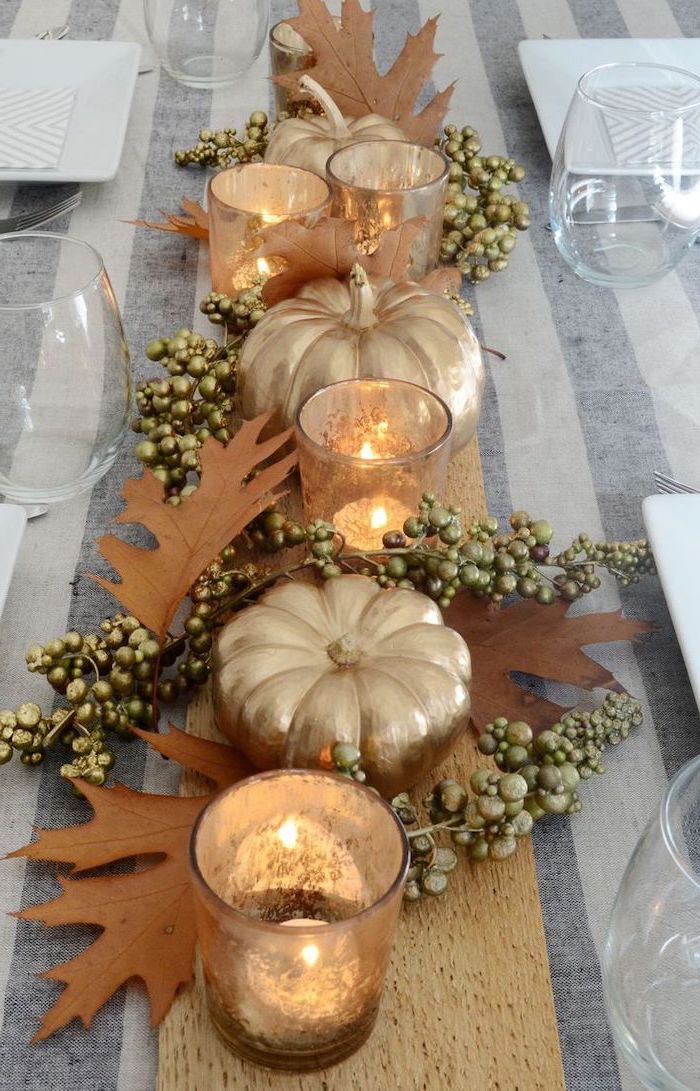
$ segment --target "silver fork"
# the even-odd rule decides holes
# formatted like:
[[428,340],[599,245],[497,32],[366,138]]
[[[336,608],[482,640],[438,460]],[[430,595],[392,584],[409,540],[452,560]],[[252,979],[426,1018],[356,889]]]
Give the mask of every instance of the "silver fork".
[[72,211],[80,204],[83,193],[79,190],[70,196],[51,205],[29,212],[6,218],[0,220],[0,233],[9,233],[26,231],[45,225],[60,216]]
[[659,471],[655,470],[654,475],[655,484],[658,492],[664,494],[697,494],[700,490],[685,484]]

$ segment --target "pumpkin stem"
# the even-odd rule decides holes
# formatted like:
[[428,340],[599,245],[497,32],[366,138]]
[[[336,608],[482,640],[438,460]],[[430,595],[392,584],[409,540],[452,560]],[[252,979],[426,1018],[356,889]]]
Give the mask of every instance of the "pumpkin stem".
[[347,667],[355,665],[361,657],[361,652],[352,634],[347,633],[327,645],[326,651],[331,660],[339,667]]
[[300,88],[310,94],[312,98],[320,104],[331,126],[330,136],[335,139],[342,139],[350,137],[351,133],[343,115],[329,93],[319,84],[309,76],[303,75],[298,82]]
[[375,292],[368,279],[366,271],[359,263],[355,263],[352,270],[349,281],[350,299],[350,308],[343,317],[343,323],[352,329],[361,330],[370,328],[377,324],[377,318],[375,308]]

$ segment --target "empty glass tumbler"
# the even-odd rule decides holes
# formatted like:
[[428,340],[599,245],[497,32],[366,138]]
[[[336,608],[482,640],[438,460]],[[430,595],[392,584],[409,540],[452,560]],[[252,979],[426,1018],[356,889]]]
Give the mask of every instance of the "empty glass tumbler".
[[672,783],[642,837],[628,865],[615,902],[603,958],[603,974],[611,1025],[620,1051],[645,1086],[656,1091],[700,1091],[700,757],[685,765]]
[[636,287],[651,283],[674,268],[693,243],[700,226],[700,77],[676,68],[648,63],[607,64],[589,71],[580,79],[561,134],[553,166],[550,191],[550,220],[557,248],[578,275],[595,283],[617,287]]
[[0,401],[0,495],[21,503],[49,503],[67,499],[91,487],[112,465],[128,428],[131,402],[131,368],[118,307],[100,256],[87,242],[49,232],[0,235],[0,337],[3,347],[0,369],[3,391]]
[[144,0],[145,21],[151,44],[159,61],[171,76],[186,85],[198,88],[209,88],[231,82],[246,72],[260,54],[268,29],[270,0],[160,0]]

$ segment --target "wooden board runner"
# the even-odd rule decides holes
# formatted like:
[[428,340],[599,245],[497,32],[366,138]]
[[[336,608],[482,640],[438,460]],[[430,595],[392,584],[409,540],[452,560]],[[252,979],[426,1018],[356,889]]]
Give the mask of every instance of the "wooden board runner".
[[[161,1027],[157,1091],[374,1091],[433,1091],[438,1088],[480,1091],[555,1091],[565,1088],[533,853],[528,839],[505,862],[458,866],[444,898],[426,899],[403,910],[378,1021],[372,1036],[359,1052],[335,1067],[315,1073],[289,1074],[257,1068],[236,1058],[220,1042],[209,1023],[200,969],[194,986],[179,996]],[[447,498],[462,505],[465,517],[485,512],[485,497],[476,441],[451,463]],[[423,798],[440,776],[452,776],[465,783],[474,767],[484,762],[471,736],[464,738],[454,755],[416,789],[415,799]],[[194,734],[217,739],[208,695],[205,691],[189,706],[188,729]],[[203,790],[197,777],[184,776],[180,793],[190,795]]]

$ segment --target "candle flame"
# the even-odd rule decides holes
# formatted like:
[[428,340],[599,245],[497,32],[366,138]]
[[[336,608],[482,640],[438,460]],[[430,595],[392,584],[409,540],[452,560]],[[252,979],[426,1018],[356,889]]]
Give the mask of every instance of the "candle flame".
[[378,457],[377,454],[369,441],[364,441],[359,452],[359,457],[363,459],[374,459]]
[[277,836],[286,848],[291,849],[295,847],[297,843],[297,825],[293,818],[289,818],[282,825],[277,832]]
[[256,266],[258,274],[262,277],[269,278],[272,271],[269,262],[264,258],[258,258],[256,261]]
[[302,949],[301,954],[303,959],[309,967],[313,967],[317,962],[320,956],[319,948],[314,944],[308,944]]
[[387,525],[388,517],[385,507],[380,506],[372,510],[370,518],[370,523],[371,529],[375,530]]

